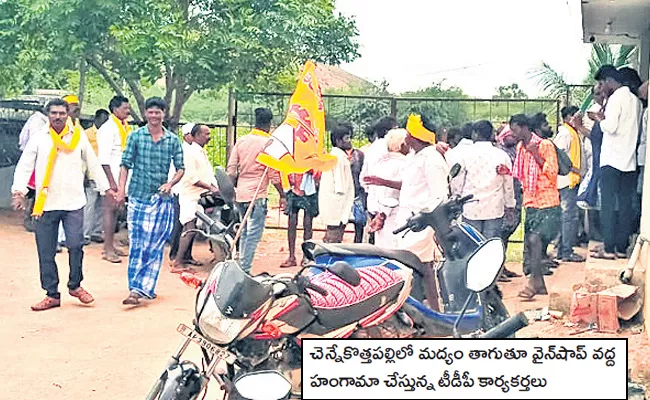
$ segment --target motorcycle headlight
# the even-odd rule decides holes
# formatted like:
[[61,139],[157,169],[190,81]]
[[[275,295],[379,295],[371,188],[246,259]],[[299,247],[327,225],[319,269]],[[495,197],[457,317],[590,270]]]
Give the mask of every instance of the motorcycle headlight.
[[219,344],[227,344],[233,341],[246,327],[249,323],[251,319],[233,319],[224,316],[219,309],[214,301],[213,302],[210,295],[206,304],[202,311],[197,314],[198,325],[204,335]]
[[235,380],[234,384],[239,394],[245,398],[253,400],[277,400],[285,398],[291,390],[291,384],[280,372],[268,370],[269,371],[257,371],[245,374]]

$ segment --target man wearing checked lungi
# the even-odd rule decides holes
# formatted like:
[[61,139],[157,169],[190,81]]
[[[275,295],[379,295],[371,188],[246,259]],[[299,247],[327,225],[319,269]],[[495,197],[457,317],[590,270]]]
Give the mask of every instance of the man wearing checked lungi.
[[[184,171],[182,147],[178,137],[162,125],[167,107],[165,101],[157,96],[145,101],[145,109],[147,124],[130,134],[122,158],[117,199],[120,202],[124,201],[128,170],[133,170],[128,193],[128,220],[130,248],[128,271],[129,296],[122,303],[126,305],[139,305],[142,298],[152,299],[156,297],[155,288],[163,260],[163,249],[172,231],[174,223],[174,204],[171,190],[182,178]],[[169,167],[172,161],[177,172],[168,183]]]

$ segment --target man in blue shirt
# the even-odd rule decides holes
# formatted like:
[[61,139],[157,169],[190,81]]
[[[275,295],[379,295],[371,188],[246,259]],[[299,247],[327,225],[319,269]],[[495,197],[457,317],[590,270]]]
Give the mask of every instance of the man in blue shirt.
[[[122,159],[117,200],[124,201],[128,170],[132,170],[128,196],[128,217],[130,249],[128,275],[130,295],[122,302],[126,305],[138,305],[140,298],[154,299],[156,296],[154,292],[163,259],[164,246],[172,231],[174,223],[174,203],[171,193],[172,187],[178,183],[184,174],[183,154],[179,138],[162,126],[167,105],[163,99],[154,96],[145,102],[147,124],[129,135]],[[169,167],[173,160],[176,172],[172,179],[168,182]]]

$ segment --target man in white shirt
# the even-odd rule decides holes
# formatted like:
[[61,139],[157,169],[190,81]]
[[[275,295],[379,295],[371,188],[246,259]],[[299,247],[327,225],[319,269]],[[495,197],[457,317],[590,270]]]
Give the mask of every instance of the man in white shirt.
[[[179,219],[184,231],[196,228],[196,211],[203,211],[199,203],[202,193],[209,192],[218,193],[218,185],[208,155],[204,148],[210,140],[210,128],[205,125],[194,125],[191,131],[192,145],[183,145],[183,155],[185,166],[185,173],[178,186],[179,203],[180,207]],[[171,273],[180,273],[192,270],[184,265],[183,257],[178,255],[184,255],[191,245],[196,232],[191,232],[180,239],[179,247],[171,269]]]
[[[97,130],[98,157],[112,190],[117,191],[119,180],[120,168],[123,152],[126,146],[126,139],[131,130],[127,120],[131,111],[128,99],[119,95],[114,97],[109,101],[110,118]],[[108,197],[104,207],[104,252],[102,258],[107,261],[114,263],[121,263],[120,257],[126,257],[127,253],[115,247],[114,238],[116,215],[121,205],[117,203]]]
[[480,231],[486,238],[501,237],[502,231],[503,219],[506,215],[511,221],[515,216],[514,210],[516,205],[513,186],[513,179],[509,172],[512,170],[512,162],[507,153],[492,144],[494,130],[492,125],[487,119],[473,124],[473,128],[476,141],[472,146],[468,146],[463,161],[465,172],[458,194],[462,196],[473,195],[473,201],[464,205],[463,216],[466,221]]
[[[604,89],[608,98],[604,113],[599,113],[597,119],[603,132],[602,150],[600,155],[601,177],[601,213],[604,236],[604,252],[600,252],[596,257],[605,259],[626,258],[629,236],[632,231],[634,213],[632,204],[637,182],[636,171],[636,148],[639,132],[642,105],[639,99],[631,93],[628,87],[623,86],[620,72],[610,64],[600,68],[595,78]],[[616,204],[620,212],[616,215]]]
[[[174,197],[174,210],[175,220],[173,230],[169,240],[170,247],[169,258],[173,266],[173,260],[175,260],[179,248],[181,235],[183,230],[183,226],[180,221],[179,217],[180,215],[179,192],[180,185],[177,185],[172,188],[172,193]],[[187,123],[181,126],[181,132],[183,136],[183,141],[180,143],[184,154],[189,149],[193,141],[193,138],[191,134],[192,130],[196,125],[193,123]],[[188,246],[186,251],[182,258],[182,263],[198,266],[200,263],[194,259],[192,255],[193,239]],[[169,180],[174,175],[176,171],[172,163],[170,164]]]
[[461,171],[451,182],[451,190],[452,194],[459,194],[462,188],[462,184],[465,178],[466,172],[464,168],[464,159],[474,143],[472,139],[473,129],[473,123],[466,123],[460,131],[461,139],[456,146],[446,152],[445,157],[447,163],[450,168],[457,163],[461,165]]
[[644,171],[646,156],[648,125],[648,109],[647,105],[648,95],[648,80],[639,87],[639,97],[646,102],[646,107],[642,115],[641,130],[638,149],[637,150],[637,161],[639,168],[639,178],[637,188],[637,192],[642,195],[643,190]]
[[68,123],[68,104],[60,99],[53,99],[46,107],[50,123],[31,137],[16,167],[12,189],[14,209],[23,209],[27,187],[31,174],[35,170],[37,196],[34,208],[34,214],[37,218],[35,235],[39,260],[41,284],[47,295],[44,300],[30,307],[36,312],[60,306],[59,282],[57,265],[55,261],[59,225],[61,221],[66,232],[66,246],[69,252],[70,276],[68,283],[69,294],[87,305],[94,301],[93,297],[81,287],[83,254],[83,208],[86,203],[84,184],[84,169],[87,169],[90,176],[96,183],[101,195],[110,190],[109,185],[93,150],[85,134],[78,127]]
[[581,177],[579,173],[583,166],[582,153],[582,142],[578,133],[581,117],[578,106],[567,106],[562,108],[561,113],[563,124],[558,128],[558,132],[553,141],[558,148],[563,151],[570,157],[574,167],[574,171],[565,176],[558,175],[557,184],[560,194],[562,214],[562,223],[557,252],[557,259],[566,262],[584,262],[585,258],[575,253],[573,249],[577,240],[577,234],[580,221],[577,203],[577,196]]
[[352,174],[350,162],[346,151],[352,150],[350,125],[342,124],[331,130],[331,142],[333,146],[330,154],[337,157],[338,162],[332,170],[322,172],[318,196],[320,217],[328,227],[323,241],[327,243],[342,243],[346,224],[350,221],[355,194],[354,181]]
[[[371,144],[365,149],[363,149],[364,155],[364,160],[359,178],[362,187],[366,193],[366,208],[372,219],[381,210],[381,206],[379,202],[382,189],[375,186],[364,183],[365,178],[374,174],[374,170],[381,158],[388,154],[388,150],[385,136],[389,130],[397,128],[397,121],[391,117],[384,117],[375,123],[369,130],[373,132],[373,139]],[[374,244],[374,234],[370,234],[370,242]]]

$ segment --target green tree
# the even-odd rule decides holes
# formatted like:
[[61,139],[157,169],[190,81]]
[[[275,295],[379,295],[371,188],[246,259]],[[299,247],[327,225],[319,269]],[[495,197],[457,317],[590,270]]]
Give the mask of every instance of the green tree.
[[[591,85],[595,83],[593,77],[601,66],[606,65],[612,65],[618,68],[631,66],[637,58],[637,50],[636,46],[630,45],[625,45],[617,46],[599,43],[594,43],[592,49],[591,56],[589,60],[589,71],[580,84]],[[555,70],[548,63],[542,63],[541,66],[532,71],[530,75],[537,83],[547,96],[558,99],[562,97],[566,103],[566,93],[568,83],[563,75]],[[590,106],[593,101],[590,89],[583,88],[572,92],[571,98],[580,99],[581,103],[581,109],[584,111]]]
[[[414,113],[425,115],[439,127],[449,127],[458,126],[469,121],[470,117],[469,103],[461,100],[470,98],[457,86],[444,87],[444,80],[440,82],[435,82],[430,86],[422,90],[406,92],[402,94],[403,99],[400,100],[397,105],[397,117],[401,124],[404,124],[409,114]],[[428,98],[431,100],[417,99],[419,98]],[[449,99],[455,99],[450,102]]]
[[[5,68],[20,69],[31,62],[36,71],[45,71],[54,76],[58,70],[84,70],[86,64],[100,74],[116,94],[130,93],[137,102],[141,114],[144,109],[144,89],[160,81],[164,81],[164,97],[170,105],[168,120],[173,127],[178,123],[184,105],[195,91],[232,87],[243,90],[282,88],[295,81],[295,76],[303,62],[308,59],[324,63],[334,64],[353,61],[358,55],[357,32],[354,20],[334,12],[334,0],[70,0],[63,2],[56,0],[6,0],[0,4],[0,60]],[[16,76],[8,90],[29,89],[27,74]]]
[[528,98],[525,92],[521,89],[517,83],[512,83],[511,85],[505,86],[501,86],[497,88],[497,93],[491,98],[496,99],[524,99]]

